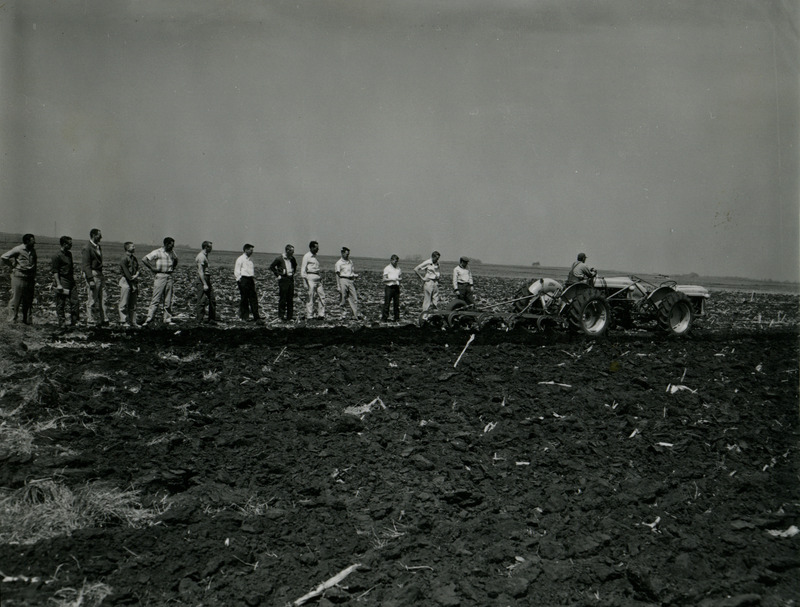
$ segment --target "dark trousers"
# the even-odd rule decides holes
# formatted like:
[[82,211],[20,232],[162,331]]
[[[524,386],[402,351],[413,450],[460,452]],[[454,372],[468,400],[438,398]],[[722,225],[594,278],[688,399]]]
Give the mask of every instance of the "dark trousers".
[[387,321],[390,309],[390,305],[393,301],[393,317],[394,321],[399,321],[399,309],[400,289],[400,285],[388,285],[385,286],[383,310],[382,315],[382,320]]
[[294,282],[294,277],[281,276],[279,279],[279,294],[278,311],[280,319],[288,320],[292,320],[293,316]]
[[32,308],[35,296],[35,276],[26,277],[18,276],[15,272],[11,278],[12,296],[9,302],[9,321],[17,321],[20,305],[22,309],[23,322],[26,324],[32,324]]
[[56,292],[56,312],[59,325],[64,325],[66,321],[66,308],[69,307],[71,324],[74,325],[79,321],[80,311],[80,305],[77,287],[71,286],[68,294],[61,292]]
[[255,287],[255,281],[253,277],[248,277],[242,276],[238,282],[241,300],[240,303],[240,316],[242,320],[247,320],[251,311],[255,321],[260,319],[258,300]]
[[469,305],[474,305],[473,289],[473,285],[466,283],[458,283],[457,287],[458,297],[462,300]]
[[202,280],[198,277],[196,281],[196,296],[195,317],[197,321],[202,321],[207,306],[208,310],[208,321],[216,321],[216,306],[215,295],[212,282],[208,276],[205,277],[209,287],[208,291],[204,290]]

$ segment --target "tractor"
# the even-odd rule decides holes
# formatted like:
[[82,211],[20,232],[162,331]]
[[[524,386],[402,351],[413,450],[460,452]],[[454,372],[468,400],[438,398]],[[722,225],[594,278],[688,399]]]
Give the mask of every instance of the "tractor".
[[707,288],[696,285],[680,285],[674,280],[662,280],[658,285],[636,276],[606,278],[595,277],[592,282],[592,287],[602,293],[611,310],[613,325],[628,329],[650,323],[654,323],[661,329],[672,335],[686,335],[692,327],[695,319],[705,315],[706,301],[710,296]]

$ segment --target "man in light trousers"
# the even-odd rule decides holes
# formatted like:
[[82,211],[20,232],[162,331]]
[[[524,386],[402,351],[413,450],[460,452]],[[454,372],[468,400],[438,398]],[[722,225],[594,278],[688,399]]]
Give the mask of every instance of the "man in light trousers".
[[163,320],[165,325],[172,325],[172,306],[174,286],[174,280],[173,273],[178,264],[178,259],[174,252],[174,238],[166,237],[163,241],[163,247],[154,250],[142,258],[142,263],[154,273],[153,293],[144,326],[149,325],[153,320],[159,306],[163,305]]

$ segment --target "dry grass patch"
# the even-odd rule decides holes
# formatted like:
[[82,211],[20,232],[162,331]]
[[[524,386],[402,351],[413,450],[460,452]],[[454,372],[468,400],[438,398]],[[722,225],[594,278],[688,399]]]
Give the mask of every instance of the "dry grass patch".
[[29,456],[37,451],[34,442],[36,434],[50,429],[63,427],[63,416],[44,421],[21,424],[16,423],[12,420],[18,409],[9,413],[0,408],[0,416],[3,420],[0,424],[0,457],[7,458],[20,455]]
[[140,493],[133,490],[123,491],[101,482],[88,483],[73,490],[63,484],[50,479],[42,479],[29,482],[25,486],[13,491],[0,491],[0,542],[12,544],[30,544],[53,537],[70,534],[77,529],[101,526],[111,523],[120,523],[136,528],[150,525],[161,512],[155,509],[143,507],[139,501]]
[[105,584],[101,583],[89,583],[85,581],[80,589],[68,588],[63,588],[57,591],[53,597],[49,599],[48,603],[57,607],[95,607],[101,605],[104,599],[113,593],[112,588]]
[[27,456],[32,454],[34,449],[33,444],[34,436],[30,429],[24,426],[19,425],[3,421],[0,425],[0,455],[4,459],[17,455],[23,455]]

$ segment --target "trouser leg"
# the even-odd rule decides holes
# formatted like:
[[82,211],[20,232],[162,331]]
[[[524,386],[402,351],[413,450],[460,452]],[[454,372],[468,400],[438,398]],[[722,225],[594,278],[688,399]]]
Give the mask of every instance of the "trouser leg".
[[23,285],[24,279],[20,277],[12,275],[11,280],[11,297],[9,301],[9,312],[8,321],[17,321],[19,308],[22,302],[23,290]]
[[246,277],[241,277],[237,283],[239,290],[240,294],[240,298],[239,315],[241,320],[247,320],[249,314],[247,294]]
[[71,325],[75,325],[79,322],[80,316],[80,302],[77,285],[73,285],[70,289],[70,292],[68,296],[71,320]]
[[164,313],[163,317],[165,321],[171,320],[173,313],[172,308],[174,292],[174,280],[172,274],[167,274],[164,289]]
[[389,311],[392,294],[391,287],[389,286],[384,286],[384,299],[381,319],[384,321],[388,320]]
[[194,314],[195,318],[198,322],[202,321],[205,315],[205,311],[208,304],[208,297],[206,289],[205,291],[203,281],[198,278],[195,282],[195,294],[196,300]]
[[209,287],[208,291],[206,295],[208,303],[208,321],[216,321],[216,305],[215,292],[213,286],[209,278],[208,280],[207,278]]
[[63,326],[66,322],[66,318],[65,311],[67,304],[68,299],[68,295],[61,292],[57,292],[55,300],[56,306],[56,314],[58,321],[59,326]]
[[152,321],[164,296],[166,284],[166,275],[162,274],[156,274],[153,284],[153,290],[150,303],[147,314],[146,322]]
[[474,305],[473,290],[473,285],[463,283],[458,285],[458,292],[459,298],[469,305]]
[[22,290],[22,295],[21,299],[23,320],[24,323],[28,324],[32,323],[32,310],[35,293],[35,278],[32,277],[24,279]]
[[255,282],[256,281],[252,280],[249,292],[249,306],[255,320],[260,320],[261,318],[259,307],[259,303],[257,293],[255,286]]
[[307,281],[308,285],[306,307],[306,318],[309,319],[313,318],[314,314],[314,301],[316,286],[316,281],[309,278]]
[[317,281],[316,290],[316,294],[317,314],[320,318],[324,318],[326,313],[325,304],[325,294],[321,279]]
[[358,309],[358,297],[356,288],[352,280],[342,279],[342,293],[343,297],[347,302],[353,313],[354,317],[358,318],[359,314]]
[[129,316],[129,297],[131,293],[131,289],[127,280],[123,277],[119,280],[120,292],[118,304],[117,309],[118,307],[119,322],[123,323],[128,322]]
[[108,318],[107,309],[105,298],[105,281],[104,276],[101,274],[95,278],[97,289],[97,296],[99,313],[101,322],[105,322]]
[[399,299],[400,289],[399,285],[392,286],[393,313],[393,317],[395,321],[399,321]]
[[127,316],[127,321],[129,324],[134,326],[137,325],[136,312],[136,308],[138,301],[138,296],[139,292],[138,287],[134,289],[132,287],[128,295]]

